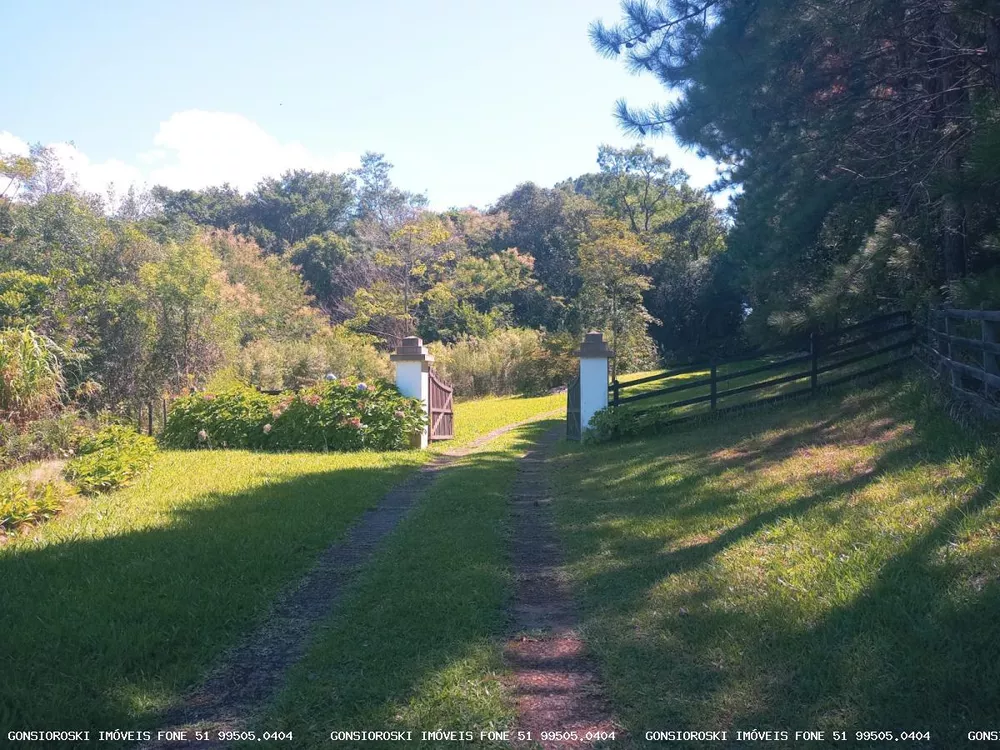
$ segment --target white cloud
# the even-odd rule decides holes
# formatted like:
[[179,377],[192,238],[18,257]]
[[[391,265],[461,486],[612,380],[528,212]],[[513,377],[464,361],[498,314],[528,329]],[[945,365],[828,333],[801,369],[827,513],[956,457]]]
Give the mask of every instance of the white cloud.
[[[83,189],[103,195],[112,183],[119,194],[133,184],[138,186],[162,184],[174,189],[198,189],[227,182],[245,191],[251,189],[263,177],[274,176],[292,168],[341,172],[357,166],[360,162],[358,154],[344,152],[326,156],[316,155],[299,142],[282,142],[248,118],[240,114],[189,110],[175,113],[160,124],[149,149],[135,156],[132,164],[114,158],[99,162],[92,161],[85,153],[72,144],[64,142],[48,144],[56,154],[68,177],[76,181]],[[28,155],[28,142],[8,132],[0,131],[0,152]]]
[[0,131],[0,153],[10,155],[27,156],[29,153],[29,144],[11,133],[4,131]]
[[111,159],[98,163],[92,162],[89,157],[73,145],[68,143],[57,143],[49,145],[66,173],[67,178],[75,182],[84,190],[104,195],[112,184],[118,193],[124,192],[132,184],[142,184],[143,176],[140,170],[117,159]]
[[156,149],[141,155],[153,165],[150,172],[150,184],[162,184],[172,188],[200,188],[228,182],[244,190],[250,190],[262,177],[279,174],[288,169],[307,169],[340,172],[360,164],[358,154],[339,153],[329,157],[318,157],[297,141],[282,143],[251,120],[238,114],[190,110],[176,113],[162,123],[153,141]]

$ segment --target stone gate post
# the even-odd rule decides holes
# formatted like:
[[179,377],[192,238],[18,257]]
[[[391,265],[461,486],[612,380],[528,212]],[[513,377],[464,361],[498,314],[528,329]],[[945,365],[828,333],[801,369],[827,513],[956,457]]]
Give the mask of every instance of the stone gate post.
[[602,332],[591,331],[586,334],[579,352],[580,362],[580,419],[582,431],[586,431],[593,416],[596,412],[608,406],[609,369],[608,363],[613,354],[604,341]]
[[[421,399],[424,405],[425,414],[429,414],[429,368],[434,359],[428,352],[420,337],[405,337],[400,347],[390,356],[390,360],[395,363],[396,373],[396,385],[401,394],[407,397]],[[424,449],[428,444],[428,429],[426,425],[420,433],[413,435],[412,447]]]

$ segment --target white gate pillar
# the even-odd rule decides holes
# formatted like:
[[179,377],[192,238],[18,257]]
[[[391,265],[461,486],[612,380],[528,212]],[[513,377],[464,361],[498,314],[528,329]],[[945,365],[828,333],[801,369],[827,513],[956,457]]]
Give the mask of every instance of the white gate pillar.
[[613,354],[604,341],[602,332],[591,331],[586,334],[579,352],[580,364],[580,410],[581,430],[586,431],[593,416],[596,412],[608,406],[609,369],[608,362]]
[[[404,338],[401,346],[390,356],[390,360],[395,363],[396,373],[396,386],[403,396],[422,400],[425,414],[429,417],[429,374],[430,364],[435,359],[428,352],[421,339],[415,336]],[[421,431],[413,436],[411,444],[414,448],[426,448],[428,444],[428,428],[426,424]]]

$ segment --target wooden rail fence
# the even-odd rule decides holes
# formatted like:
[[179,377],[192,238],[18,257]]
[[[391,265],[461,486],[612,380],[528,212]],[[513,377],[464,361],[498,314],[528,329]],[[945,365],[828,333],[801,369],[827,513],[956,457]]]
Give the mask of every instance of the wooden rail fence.
[[1000,419],[1000,310],[967,310],[946,308],[930,312],[925,327],[926,343],[918,342],[918,350],[926,356],[926,362],[958,398],[968,401],[990,418]]
[[[609,386],[611,407],[615,408],[700,388],[706,392],[686,398],[653,404],[645,410],[634,412],[637,416],[655,410],[678,409],[704,403],[708,405],[708,412],[724,412],[802,395],[814,394],[821,388],[831,387],[856,379],[871,376],[897,368],[912,356],[915,327],[907,311],[878,316],[857,324],[824,333],[814,332],[808,336],[790,340],[779,346],[739,358],[711,360],[670,368],[665,372],[625,382],[613,381]],[[702,372],[707,371],[709,375],[655,389],[629,393],[638,386]],[[733,405],[733,398],[766,390],[773,392],[762,398],[751,396]],[[720,373],[720,368],[742,365],[747,365],[734,372]],[[679,422],[699,415],[691,412],[668,422]],[[737,385],[731,383],[750,380]]]

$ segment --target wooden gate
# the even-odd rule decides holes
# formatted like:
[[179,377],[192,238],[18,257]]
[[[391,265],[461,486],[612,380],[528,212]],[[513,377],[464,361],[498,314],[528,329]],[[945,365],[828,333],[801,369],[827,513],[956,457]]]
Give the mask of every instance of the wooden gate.
[[581,420],[581,408],[580,379],[578,375],[569,384],[567,390],[567,414],[566,435],[568,440],[580,440],[582,431]]
[[453,387],[445,384],[431,368],[428,373],[429,381],[429,437],[431,441],[452,439],[454,435],[453,412]]

